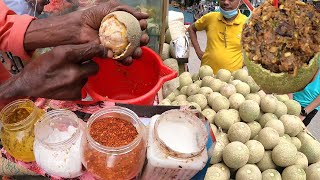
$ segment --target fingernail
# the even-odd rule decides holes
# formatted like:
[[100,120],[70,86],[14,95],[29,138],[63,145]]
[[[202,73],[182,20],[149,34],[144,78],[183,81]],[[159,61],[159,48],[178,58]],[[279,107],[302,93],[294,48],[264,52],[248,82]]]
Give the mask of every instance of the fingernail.
[[113,52],[110,50],[108,50],[107,53],[107,58],[113,58]]
[[130,56],[126,58],[126,61],[130,62],[131,60],[132,62],[132,57]]
[[140,12],[144,15],[149,15],[149,14],[145,12]]
[[137,48],[136,52],[136,56],[141,56],[142,52],[141,48]]

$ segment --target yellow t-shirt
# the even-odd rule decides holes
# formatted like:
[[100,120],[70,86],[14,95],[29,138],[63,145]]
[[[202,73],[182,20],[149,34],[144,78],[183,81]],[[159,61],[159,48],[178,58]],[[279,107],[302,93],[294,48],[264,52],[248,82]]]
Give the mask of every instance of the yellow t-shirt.
[[241,42],[241,35],[243,26],[247,18],[247,17],[239,12],[237,16],[232,22],[226,22],[221,13],[219,12],[212,12],[207,14],[203,16],[195,22],[195,26],[198,31],[206,30],[207,38],[207,46],[200,64],[207,65],[211,66],[215,74],[220,69],[226,69],[232,72],[238,69],[242,68],[243,63],[240,40]]

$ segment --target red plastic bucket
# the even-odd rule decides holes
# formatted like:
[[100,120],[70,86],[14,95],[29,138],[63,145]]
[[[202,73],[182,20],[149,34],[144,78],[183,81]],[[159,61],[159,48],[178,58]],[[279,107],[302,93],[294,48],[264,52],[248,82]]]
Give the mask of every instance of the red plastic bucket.
[[[101,101],[109,101],[121,103],[143,105],[151,105],[154,103],[155,97],[160,88],[162,87],[163,83],[176,77],[177,73],[164,65],[159,55],[149,48],[145,47],[142,47],[143,53],[141,58],[135,59],[130,66],[125,66],[115,60],[97,58],[93,59],[99,66],[99,72],[94,76],[89,77],[88,81],[84,88],[83,95],[83,99],[82,103],[85,104]],[[92,99],[88,101],[84,101],[84,99],[91,99],[86,96],[88,95]]]

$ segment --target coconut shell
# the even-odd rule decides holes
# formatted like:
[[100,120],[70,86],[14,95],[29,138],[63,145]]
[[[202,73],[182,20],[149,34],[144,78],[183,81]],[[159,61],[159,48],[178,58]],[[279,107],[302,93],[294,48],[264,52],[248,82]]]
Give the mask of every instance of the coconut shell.
[[270,93],[284,94],[296,92],[301,90],[312,80],[316,73],[319,67],[318,61],[320,61],[320,53],[317,53],[309,62],[308,66],[304,66],[298,69],[296,76],[286,73],[274,73],[262,67],[261,64],[257,64],[250,60],[249,59],[246,53],[244,53],[244,63],[246,64],[249,73],[255,81],[265,92]]
[[[113,60],[114,59],[121,60],[127,57],[132,54],[135,49],[140,46],[140,40],[142,33],[142,32],[139,21],[131,14],[123,11],[114,11],[103,18],[101,25],[109,18],[112,16],[115,16],[117,20],[125,25],[127,32],[127,36],[129,44],[123,52],[122,54],[114,56]],[[102,36],[103,33],[100,27],[99,32],[99,36]]]

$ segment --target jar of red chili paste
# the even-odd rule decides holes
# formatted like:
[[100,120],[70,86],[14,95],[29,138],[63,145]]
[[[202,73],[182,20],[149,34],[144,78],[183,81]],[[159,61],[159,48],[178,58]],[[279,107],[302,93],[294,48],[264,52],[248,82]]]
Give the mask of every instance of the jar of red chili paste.
[[122,179],[127,180],[139,177],[145,160],[146,152],[146,132],[145,127],[136,114],[131,110],[121,107],[114,106],[102,109],[93,114],[89,120],[86,129],[86,139],[83,143],[82,161],[88,172],[90,172],[96,179],[111,180],[120,180]]

